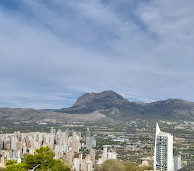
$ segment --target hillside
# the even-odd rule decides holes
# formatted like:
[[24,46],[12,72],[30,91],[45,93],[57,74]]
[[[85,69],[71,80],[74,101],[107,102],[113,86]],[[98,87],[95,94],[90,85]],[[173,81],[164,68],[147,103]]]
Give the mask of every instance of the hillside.
[[148,103],[143,103],[129,102],[129,101],[113,91],[104,91],[100,93],[87,93],[78,98],[73,106],[69,108],[63,108],[57,111],[59,112],[73,114],[88,114],[92,112],[97,111],[106,115],[107,117],[120,120],[128,120],[133,118],[137,118],[141,117],[142,118],[171,119],[178,119],[185,120],[194,119],[194,103],[179,99],[170,99]]
[[93,112],[88,115],[89,114],[83,114],[81,115],[77,114],[73,115],[69,114],[54,112],[45,111],[32,109],[28,108],[22,109],[24,108],[0,108],[0,121],[8,120],[9,121],[18,121],[27,123],[36,122],[54,122],[52,123],[59,122],[85,122],[90,121],[94,122],[103,121],[109,121],[112,119],[107,118],[105,115],[98,112]]

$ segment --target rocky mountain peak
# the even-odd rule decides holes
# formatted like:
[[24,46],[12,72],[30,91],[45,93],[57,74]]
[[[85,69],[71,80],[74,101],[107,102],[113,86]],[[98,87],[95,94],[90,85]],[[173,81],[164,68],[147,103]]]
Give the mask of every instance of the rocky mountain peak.
[[114,107],[116,108],[125,105],[129,105],[129,101],[118,94],[111,90],[107,90],[109,91],[105,91],[98,93],[87,93],[80,96],[72,107],[68,108],[64,108],[59,111],[66,113],[89,113],[94,111],[103,110],[109,109]]
[[128,101],[129,100],[125,99],[120,95],[111,90],[106,90],[108,91],[104,91],[99,93],[88,93],[84,94],[78,98],[74,105],[73,104],[74,108],[76,106],[86,105],[90,103],[97,102],[97,101],[99,102],[104,101],[106,103],[123,103],[123,102],[127,103]]

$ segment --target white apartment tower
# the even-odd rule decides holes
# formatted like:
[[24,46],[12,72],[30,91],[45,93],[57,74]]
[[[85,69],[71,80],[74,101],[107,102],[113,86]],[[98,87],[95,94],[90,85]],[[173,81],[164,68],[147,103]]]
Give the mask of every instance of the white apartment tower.
[[108,149],[107,151],[107,146],[104,145],[103,148],[102,158],[102,162],[105,162],[107,159]]
[[171,134],[167,133],[161,131],[158,125],[158,123],[156,123],[156,130],[155,143],[154,160],[154,171],[174,171],[173,151],[173,136]]

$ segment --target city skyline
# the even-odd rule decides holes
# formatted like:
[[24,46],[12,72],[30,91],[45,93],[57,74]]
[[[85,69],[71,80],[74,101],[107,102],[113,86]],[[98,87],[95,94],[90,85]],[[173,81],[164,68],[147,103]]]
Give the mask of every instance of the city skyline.
[[192,93],[194,71],[193,66],[194,62],[193,53],[193,28],[194,24],[193,15],[194,2],[177,0],[151,1],[143,0],[137,1],[133,0],[93,1],[70,1],[58,0],[52,1],[36,0],[32,1],[20,0],[2,0],[0,3],[0,20],[1,24],[0,31],[0,76],[1,80],[0,87],[0,107],[27,107],[40,109],[47,108],[58,108],[71,106],[80,95],[87,92],[100,92],[106,90],[113,90],[131,101],[139,101],[148,102],[170,98],[180,98],[190,101],[194,101]]
[[[153,127],[150,133],[151,136],[149,141],[147,129],[138,129],[137,125],[135,130],[142,131],[142,133],[137,132],[132,134],[125,134],[128,138],[121,138],[122,136],[121,132],[108,132],[103,128],[109,128],[104,125],[101,126],[103,133],[98,132],[98,135],[93,129],[96,128],[92,126],[92,132],[91,133],[89,127],[82,128],[75,131],[74,129],[70,130],[68,128],[64,129],[57,129],[53,127],[50,127],[50,133],[47,126],[47,132],[25,132],[15,131],[11,133],[1,133],[0,138],[0,145],[1,159],[0,166],[5,167],[6,161],[15,159],[19,163],[23,162],[23,159],[29,154],[34,155],[36,150],[42,147],[50,148],[55,154],[54,159],[60,159],[64,161],[73,169],[77,171],[83,170],[84,171],[91,171],[95,167],[101,167],[107,161],[111,159],[124,162],[132,162],[134,159],[140,168],[147,167],[151,168],[153,163],[154,171],[177,171],[184,166],[192,162],[192,158],[186,159],[186,155],[182,152],[189,148],[186,141],[186,149],[183,144],[176,149],[177,142],[179,145],[180,138],[176,137],[169,133],[160,130],[158,123],[156,123],[155,146],[154,143],[154,138]],[[135,158],[128,157],[124,157],[124,150],[129,154],[135,154]],[[137,156],[141,153],[136,150],[140,149],[143,153],[138,157]],[[137,137],[134,135],[143,135],[144,138]],[[166,122],[168,126],[172,124],[172,122]],[[173,148],[173,140],[175,140],[175,145]],[[179,124],[177,128],[183,126]],[[96,141],[90,141],[90,138]],[[134,121],[130,123],[134,125]],[[151,151],[147,152],[149,148]],[[183,155],[183,161],[181,160]],[[176,141],[179,139],[179,142]],[[97,139],[98,145],[96,142]]]

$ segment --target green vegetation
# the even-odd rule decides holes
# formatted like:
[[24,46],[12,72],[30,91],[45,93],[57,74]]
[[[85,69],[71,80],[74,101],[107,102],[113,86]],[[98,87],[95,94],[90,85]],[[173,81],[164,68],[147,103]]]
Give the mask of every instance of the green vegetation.
[[141,167],[134,163],[130,162],[123,163],[125,164],[125,171],[140,171],[149,170],[153,170],[153,167],[151,166],[145,166]]
[[95,171],[125,171],[125,166],[121,161],[117,160],[108,160],[101,165],[97,165],[94,170]]
[[94,170],[95,171],[138,171],[151,170],[154,168],[151,166],[147,166],[141,167],[134,163],[130,162],[128,162],[124,163],[118,160],[108,160],[101,165],[97,165]]
[[58,159],[59,160],[54,159],[55,154],[48,146],[46,147],[42,147],[39,149],[37,149],[35,154],[33,155],[31,154],[26,156],[23,163],[19,163],[18,165],[16,160],[10,160],[6,162],[6,171],[24,171],[36,169],[38,171],[38,170],[45,171],[49,170],[52,171],[70,171],[71,169],[67,166],[66,166],[62,160]]

